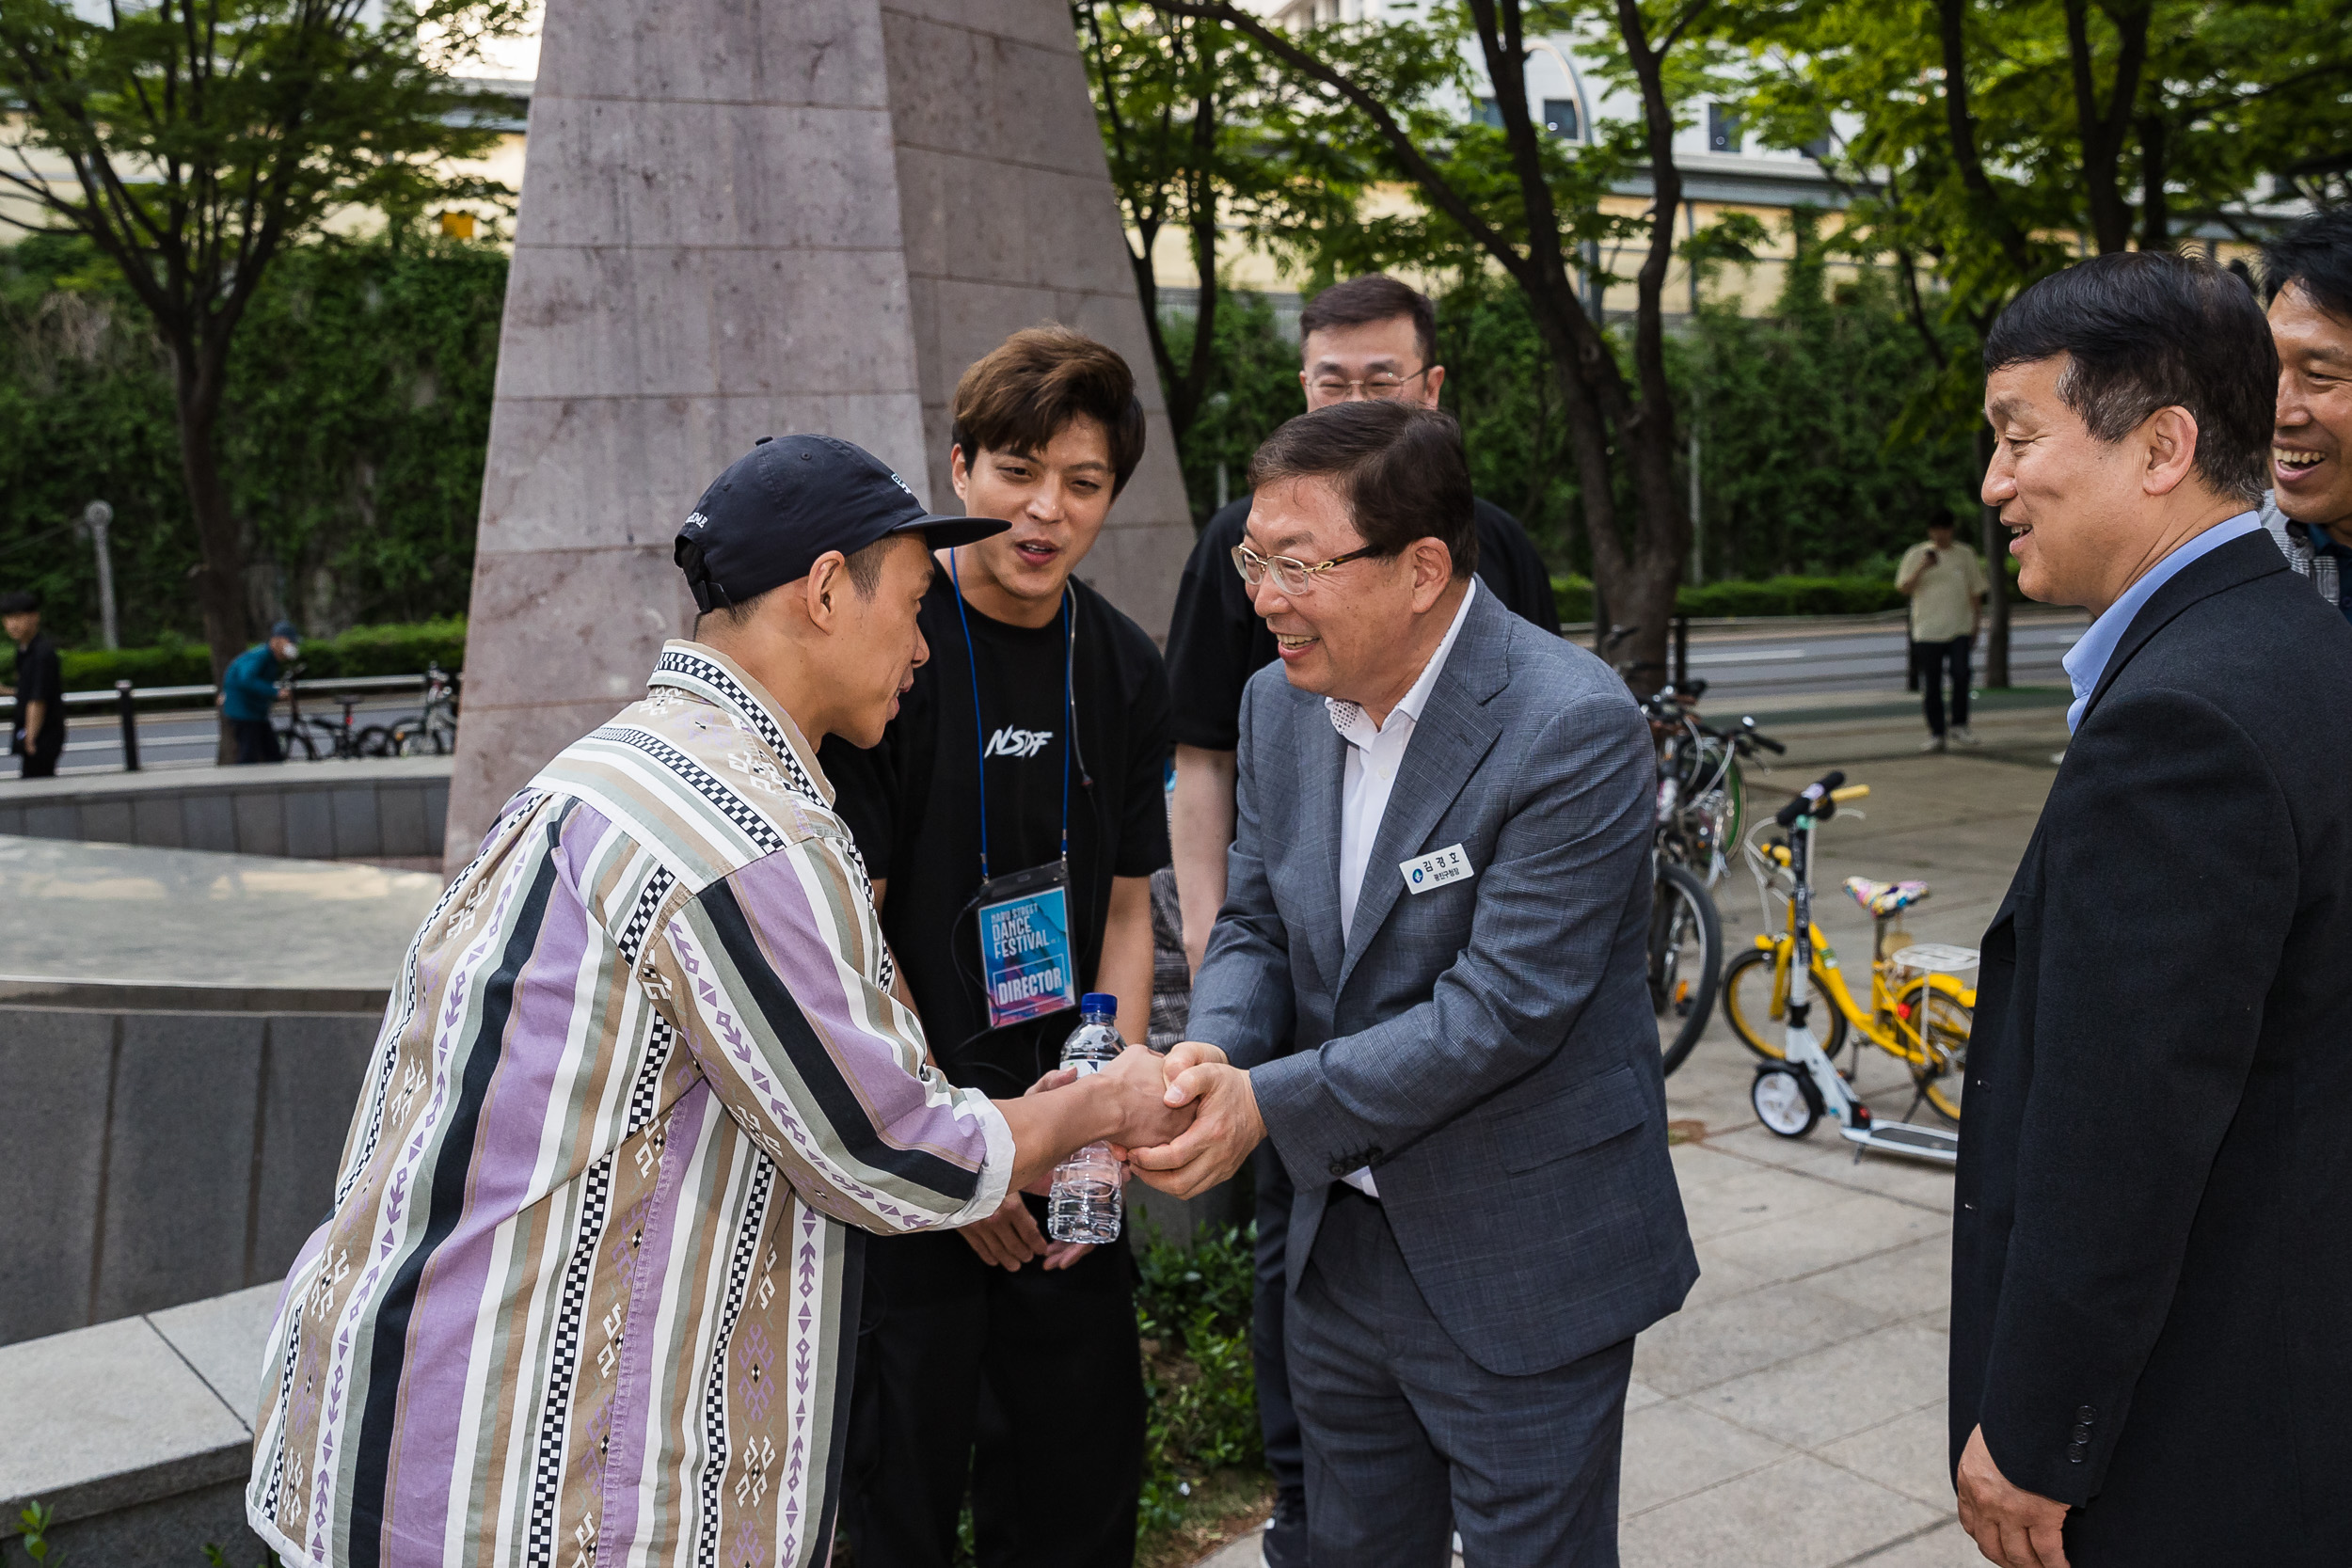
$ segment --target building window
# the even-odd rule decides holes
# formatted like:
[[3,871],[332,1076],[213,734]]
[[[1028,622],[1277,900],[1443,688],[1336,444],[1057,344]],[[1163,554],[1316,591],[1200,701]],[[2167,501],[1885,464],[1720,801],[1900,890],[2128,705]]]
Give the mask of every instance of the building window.
[[1474,118],[1477,123],[1497,129],[1503,129],[1503,122],[1498,101],[1495,97],[1483,97],[1478,100],[1479,107]]
[[1572,99],[1545,99],[1543,104],[1545,128],[1548,133],[1563,139],[1575,140],[1581,135],[1577,103]]
[[1740,150],[1741,140],[1740,120],[1736,109],[1720,103],[1709,103],[1708,114],[1708,146],[1709,150],[1720,152],[1736,152]]
[[1817,159],[1826,158],[1830,153],[1832,146],[1832,137],[1824,134],[1803,144],[1800,150],[1807,156]]

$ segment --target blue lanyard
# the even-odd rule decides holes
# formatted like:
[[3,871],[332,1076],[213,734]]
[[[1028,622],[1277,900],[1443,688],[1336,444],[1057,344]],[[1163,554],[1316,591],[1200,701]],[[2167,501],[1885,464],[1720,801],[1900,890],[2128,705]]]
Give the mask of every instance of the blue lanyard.
[[[977,655],[969,626],[968,612],[961,591],[959,552],[949,550],[951,577],[967,652],[968,670],[971,677],[976,728],[976,758],[979,802],[980,843],[979,851],[981,879],[984,883],[990,879],[985,776],[987,738],[977,677]],[[1061,611],[1065,634],[1065,740],[1062,777],[1060,859],[1068,863],[1068,813],[1071,754],[1075,743],[1073,687],[1074,668],[1074,623],[1072,611],[1073,594],[1066,583]]]

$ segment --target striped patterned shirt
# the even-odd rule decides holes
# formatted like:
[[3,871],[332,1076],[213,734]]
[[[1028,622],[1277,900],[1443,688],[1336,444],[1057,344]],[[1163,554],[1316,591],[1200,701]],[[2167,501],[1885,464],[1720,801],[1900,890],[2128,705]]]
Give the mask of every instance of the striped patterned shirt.
[[271,1334],[246,1510],[254,1528],[289,1564],[727,1568],[823,1564],[829,1553],[857,1321],[863,1234],[959,1226],[993,1212],[1006,1194],[1013,1147],[1001,1112],[927,1068],[920,1025],[898,1002],[865,871],[809,747],[779,705],[713,649],[675,641],[665,647],[645,698],[568,749],[516,798],[411,943],[363,1088],[326,1221],[295,1260]]

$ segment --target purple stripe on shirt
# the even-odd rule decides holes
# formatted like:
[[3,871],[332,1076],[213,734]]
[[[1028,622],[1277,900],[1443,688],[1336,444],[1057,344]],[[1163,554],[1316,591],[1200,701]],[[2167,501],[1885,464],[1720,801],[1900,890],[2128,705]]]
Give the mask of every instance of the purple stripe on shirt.
[[853,1016],[850,1000],[834,962],[834,942],[830,914],[816,911],[796,872],[795,856],[770,855],[741,867],[727,879],[772,967],[862,1100],[887,1141],[898,1148],[925,1149],[977,1170],[986,1162],[986,1132],[977,1119],[958,1117],[948,1106],[928,1104],[923,1085],[906,1070],[888,1039],[870,1034]]
[[[465,1212],[422,1275],[410,1322],[389,1533],[437,1547],[444,1537],[451,1495],[467,1496],[470,1484],[453,1473],[465,1410],[466,1382],[498,1228],[527,1208],[572,1024],[580,967],[595,930],[581,889],[584,865],[612,824],[583,806],[568,816],[557,847],[558,878],[529,959],[517,976],[503,1051],[481,1114],[476,1149],[442,1151],[441,1160],[473,1157]],[[489,1046],[470,1039],[450,1066],[456,1075],[463,1055]]]

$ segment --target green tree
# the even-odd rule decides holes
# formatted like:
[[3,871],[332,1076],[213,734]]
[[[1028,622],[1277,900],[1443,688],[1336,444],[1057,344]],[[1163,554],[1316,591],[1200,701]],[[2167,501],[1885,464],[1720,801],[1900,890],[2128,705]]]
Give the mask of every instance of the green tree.
[[232,504],[217,441],[237,332],[278,258],[338,210],[373,206],[405,224],[433,201],[501,193],[450,173],[447,161],[485,151],[497,134],[476,112],[480,102],[445,71],[520,24],[524,0],[388,0],[373,23],[365,0],[164,0],[108,8],[103,21],[88,20],[69,0],[11,0],[0,12],[0,85],[14,114],[1,138],[17,161],[0,178],[39,209],[39,222],[79,231],[119,273],[160,338],[168,360],[179,461],[197,547],[196,594],[216,674],[245,645],[250,626],[245,578],[250,534]]
[[[1383,23],[1326,24],[1294,36],[1223,0],[1151,0],[1164,13],[1220,22],[1247,40],[1290,84],[1280,113],[1263,116],[1260,133],[1292,147],[1319,146],[1330,167],[1354,167],[1359,184],[1386,179],[1409,183],[1422,211],[1263,236],[1300,252],[1321,275],[1391,261],[1464,272],[1494,266],[1522,293],[1549,359],[1595,577],[1613,619],[1639,626],[1635,657],[1662,672],[1666,628],[1689,548],[1690,520],[1677,474],[1680,450],[1664,340],[1663,293],[1682,190],[1672,145],[1680,106],[1706,86],[1713,49],[1700,32],[1713,0],[1613,0],[1562,4],[1542,0],[1457,0]],[[1531,39],[1571,35],[1639,104],[1639,119],[1580,147],[1541,131],[1526,99],[1524,71]],[[1620,239],[1638,248],[1632,333],[1624,346],[1598,323],[1599,244]],[[1639,218],[1615,218],[1601,210],[1613,182],[1637,169],[1646,173],[1654,206]],[[1473,119],[1465,106],[1484,100],[1490,114]]]
[[[2332,0],[1786,0],[1725,14],[1725,35],[1755,52],[1750,108],[1776,145],[1815,145],[1821,166],[1853,196],[1841,243],[1857,254],[1891,257],[1918,342],[1941,373],[1907,411],[1897,434],[1915,437],[1955,420],[1978,424],[1978,468],[1989,455],[1989,435],[1980,428],[1979,346],[1994,319],[2019,290],[2087,251],[2171,247],[2184,222],[2217,222],[2245,236],[2244,202],[2267,182],[2310,179],[2324,192],[2352,135],[2352,40]],[[2007,602],[1994,594],[1987,682],[2007,685]],[[1985,552],[1994,554],[1994,517],[1981,514]]]

